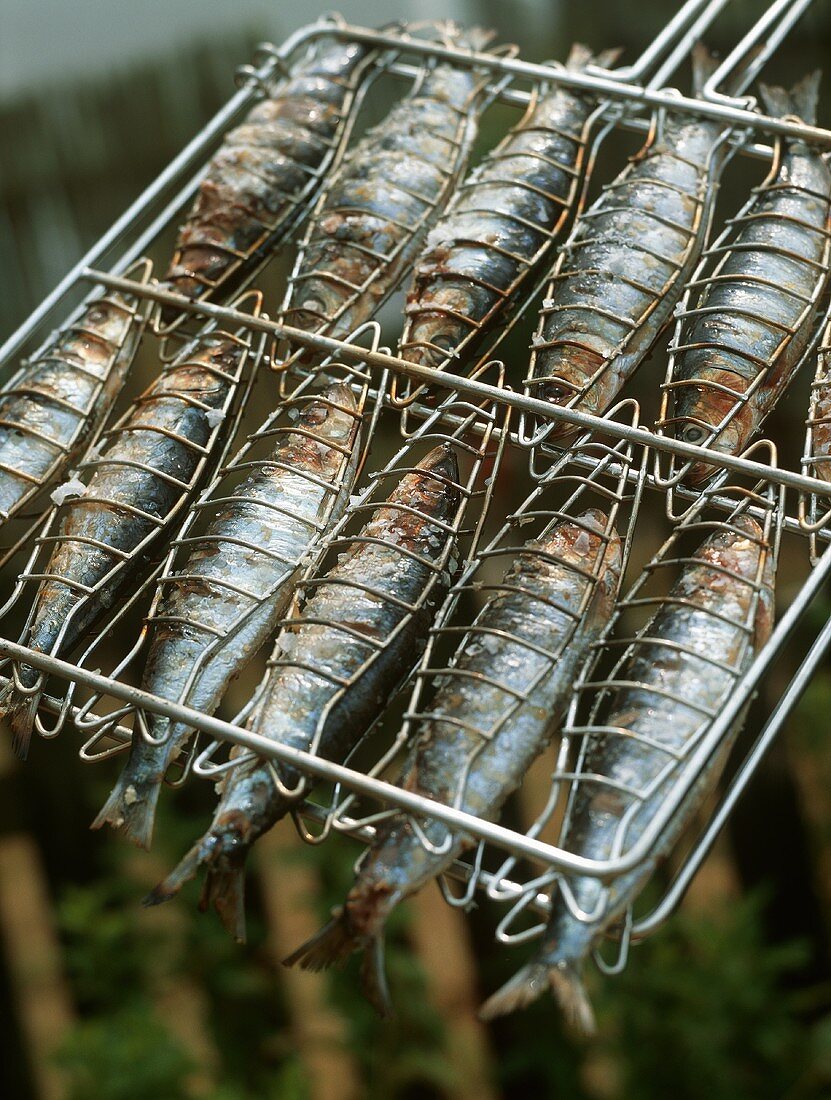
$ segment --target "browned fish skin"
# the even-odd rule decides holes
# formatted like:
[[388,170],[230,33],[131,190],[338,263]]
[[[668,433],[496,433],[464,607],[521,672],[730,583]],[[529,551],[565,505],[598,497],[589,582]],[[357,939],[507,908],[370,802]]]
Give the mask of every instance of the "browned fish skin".
[[[395,488],[386,503],[378,507],[329,572],[316,578],[302,613],[283,627],[275,645],[275,664],[247,726],[264,737],[340,762],[356,747],[404,676],[411,670],[424,646],[433,615],[446,594],[450,578],[446,570],[438,573],[437,564],[447,555],[455,539],[454,520],[459,506],[458,463],[451,446],[435,447]],[[246,857],[255,840],[286,815],[313,783],[290,766],[256,759],[229,772],[211,828],[147,900],[153,904],[169,899],[202,866],[208,870],[202,906],[215,905],[226,927],[239,939],[244,935],[243,870]],[[295,794],[290,796],[274,783],[275,772]]]
[[[595,732],[588,733],[587,748],[574,786],[572,812],[560,844],[568,851],[600,862],[615,857],[624,827],[627,851],[638,842],[682,775],[683,761],[727,702],[737,682],[770,635],[774,611],[773,560],[760,525],[748,515],[738,515],[727,528],[711,534],[687,562],[671,592],[634,643],[621,668],[612,673],[616,686]],[[487,1002],[482,1013],[488,1018],[523,1007],[548,990],[554,993],[571,1026],[588,1033],[593,1029],[593,1015],[580,978],[584,961],[593,947],[642,890],[661,856],[670,849],[716,782],[739,728],[730,731],[668,826],[656,855],[610,883],[607,896],[598,878],[571,876],[568,884],[577,906],[589,919],[577,919],[558,889],[547,929],[534,960]]]
[[[718,188],[718,174],[730,150],[722,123],[666,109],[643,149],[578,219],[552,275],[551,297],[543,300],[538,331],[533,337],[531,369],[525,386],[532,397],[596,416],[605,413],[668,323],[700,256]],[[704,50],[694,53],[695,86],[698,91],[715,64]],[[576,433],[572,425],[562,422],[547,431],[550,439],[565,439]]]
[[[387,294],[393,290],[416,254],[423,236],[450,197],[453,181],[464,169],[475,135],[477,115],[487,83],[481,72],[443,62],[430,69],[413,91],[402,101],[348,153],[316,206],[282,312],[286,325],[339,337],[346,336],[370,317]],[[452,45],[480,50],[492,35],[475,27],[466,33],[454,31]]]
[[818,352],[818,360],[816,373],[812,389],[810,416],[809,422],[811,427],[811,454],[812,462],[810,471],[814,476],[831,482],[831,323],[825,329]]
[[[509,307],[508,292],[516,293],[543,249],[549,245],[564,224],[577,197],[588,136],[587,121],[597,107],[595,94],[558,86],[531,104],[525,116],[467,177],[428,237],[407,296],[405,328],[399,346],[403,359],[437,368],[482,325],[492,323]],[[585,47],[573,46],[565,68],[580,72],[589,64],[609,64],[616,50],[594,58]]]
[[[691,300],[691,310],[682,317],[671,384],[672,414],[668,427],[677,438],[728,454],[739,454],[747,446],[793,378],[793,372],[808,344],[819,299],[828,276],[831,205],[831,171],[820,149],[811,149],[800,139],[786,138],[773,174],[756,190],[748,209],[735,222],[736,229],[720,248],[722,255],[711,279],[703,278],[703,291]],[[768,112],[775,117],[796,117],[814,126],[820,73],[813,73],[789,91],[761,86]],[[696,462],[685,475],[688,482],[699,483],[718,473],[718,467]]]
[[[59,655],[76,642],[142,567],[142,559],[132,560],[130,569],[123,568],[124,559],[141,545],[163,538],[177,510],[197,487],[193,480],[223,432],[208,414],[223,412],[239,380],[248,349],[243,340],[220,333],[205,335],[157,378],[116,426],[106,433],[99,455],[88,454],[79,471],[87,476],[85,492],[63,503],[48,537],[56,538],[39,587],[23,643],[38,652]],[[0,705],[14,733],[16,750],[25,756],[34,724],[44,676],[33,667],[22,662],[17,668],[17,678],[28,693],[20,694],[10,686]]]
[[28,363],[0,390],[0,523],[18,513],[46,484],[53,483],[76,461],[87,442],[105,418],[119,392],[137,348],[143,325],[135,300],[113,292],[92,300],[75,322],[62,329],[37,359]]
[[224,284],[244,261],[265,249],[297,212],[299,202],[314,192],[317,174],[338,143],[338,134],[351,107],[368,51],[363,44],[335,42],[296,64],[289,77],[271,79],[268,98],[254,105],[243,124],[228,133],[209,166],[187,219],[180,228],[174,257],[166,277],[175,291],[195,300]]

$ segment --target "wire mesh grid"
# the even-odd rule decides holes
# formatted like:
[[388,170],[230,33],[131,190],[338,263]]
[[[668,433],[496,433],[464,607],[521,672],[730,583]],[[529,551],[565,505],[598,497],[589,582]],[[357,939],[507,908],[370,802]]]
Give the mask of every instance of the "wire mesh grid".
[[[439,660],[450,640],[471,627],[467,596],[499,543],[521,533],[523,519],[544,525],[560,513],[573,517],[581,495],[598,493],[614,513],[625,513],[625,555],[631,551],[634,520],[644,487],[664,491],[672,537],[658,558],[669,569],[672,545],[702,524],[727,524],[737,508],[761,519],[774,556],[781,528],[805,542],[810,516],[818,522],[811,542],[817,566],[781,618],[771,640],[736,683],[727,706],[702,732],[673,782],[675,805],[690,787],[831,572],[831,558],[817,556],[828,487],[807,449],[804,474],[779,467],[764,440],[736,457],[641,426],[635,405],[626,403],[605,416],[553,405],[506,387],[503,372],[487,359],[533,301],[546,276],[537,263],[550,253],[553,233],[521,275],[526,289],[513,297],[505,328],[471,331],[464,346],[481,340],[474,366],[449,376],[450,359],[429,365],[388,353],[374,329],[367,342],[326,331],[328,323],[304,328],[290,323],[291,285],[279,320],[223,302],[223,287],[208,286],[196,301],[152,280],[144,267],[138,279],[130,266],[189,200],[203,173],[185,178],[231,123],[262,94],[268,81],[307,45],[329,37],[373,46],[376,67],[416,83],[435,62],[446,59],[482,72],[477,94],[528,111],[549,85],[594,94],[598,104],[579,142],[584,171],[564,199],[560,231],[583,203],[599,143],[614,125],[651,132],[662,109],[713,119],[732,128],[731,144],[752,156],[771,157],[772,149],[759,141],[795,135],[824,148],[831,146],[831,133],[790,119],[773,119],[721,90],[739,69],[747,82],[759,71],[807,3],[778,0],[726,57],[695,100],[665,86],[727,0],[689,0],[634,64],[616,71],[589,67],[583,72],[465,49],[392,30],[377,32],[329,22],[304,29],[278,49],[269,48],[235,97],[90,252],[1,350],[9,362],[86,283],[180,312],[204,326],[203,336],[219,326],[252,349],[266,339],[293,351],[278,380],[283,407],[266,423],[273,426],[327,382],[346,381],[371,428],[362,440],[358,465],[363,465],[376,424],[386,406],[399,406],[401,449],[365,486],[310,560],[298,555],[282,567],[304,570],[299,587],[313,589],[321,567],[346,541],[355,540],[362,515],[435,431],[469,457],[459,510],[467,509],[459,578],[436,620],[403,723],[362,769],[268,741],[253,723],[263,687],[231,723],[188,707],[186,691],[174,702],[135,687],[137,662],[148,633],[105,674],[93,668],[124,617],[147,606],[159,579],[163,587],[205,519],[222,478],[239,478],[247,461],[245,450],[222,470],[180,532],[166,559],[124,603],[104,616],[103,625],[73,662],[7,640],[1,644],[6,664],[31,665],[55,692],[43,698],[43,711],[58,712],[55,725],[39,720],[39,733],[54,736],[70,715],[86,736],[83,758],[96,761],[122,751],[135,720],[146,735],[148,714],[162,714],[197,731],[211,743],[179,760],[179,781],[189,774],[213,777],[249,758],[226,759],[227,744],[330,784],[295,812],[302,835],[315,841],[341,830],[369,840],[380,815],[396,810],[461,831],[478,844],[473,860],[454,864],[446,875],[464,879],[463,904],[479,886],[510,909],[497,935],[516,939],[511,924],[528,908],[547,910],[546,888],[559,876],[578,873],[607,883],[648,853],[644,840],[604,862],[585,860],[539,838],[571,776],[562,756],[550,802],[525,834],[420,797],[389,782],[390,767],[412,730],[433,679],[449,671]],[[652,914],[626,921],[630,933],[644,935],[668,916],[830,641],[822,630],[711,818]],[[482,542],[494,493],[483,477],[492,453],[527,456],[535,487],[494,538]],[[42,536],[2,613],[7,621],[28,610],[23,593],[31,593],[62,505],[56,505],[43,522]],[[724,471],[717,483],[701,494],[647,466],[653,456],[679,463],[706,462]],[[351,100],[348,123],[327,164],[330,172],[339,162],[374,65],[368,64]],[[191,500],[208,475],[208,457],[201,453],[197,475],[176,486],[180,501]],[[237,423],[217,424],[212,459],[224,464]],[[561,753],[573,751],[595,718],[578,727],[573,707]],[[583,678],[574,707],[599,690],[597,707],[611,688]],[[242,283],[257,272],[260,257],[237,256]],[[438,205],[404,230],[416,239],[437,215]],[[577,444],[563,452],[551,432],[581,433]],[[382,803],[378,812],[357,811],[355,797]],[[291,632],[303,616],[295,605],[282,625]],[[157,322],[155,331],[165,339],[186,339]],[[166,537],[177,528],[183,505],[164,526]],[[82,479],[93,474],[95,453],[80,466]],[[6,566],[22,551],[23,537],[4,556]],[[436,409],[432,386],[452,392]],[[596,659],[618,644],[608,633]],[[520,413],[518,434],[502,414]],[[791,494],[802,502],[800,515],[786,506]],[[521,426],[534,420],[546,424],[532,435]],[[822,421],[812,406],[808,437]],[[483,843],[504,854],[490,864]],[[623,607],[633,607],[643,580],[630,593]],[[246,445],[265,440],[272,428],[266,427]],[[696,215],[707,221],[703,191]],[[650,833],[657,844],[662,813]],[[280,667],[279,654],[262,683]],[[327,185],[313,209],[325,206]],[[313,237],[311,222],[299,253]],[[241,415],[248,390],[235,407]]]

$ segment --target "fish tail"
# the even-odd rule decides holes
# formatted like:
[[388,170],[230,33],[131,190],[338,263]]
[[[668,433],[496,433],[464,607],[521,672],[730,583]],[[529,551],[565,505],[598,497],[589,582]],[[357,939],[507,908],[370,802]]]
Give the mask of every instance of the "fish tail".
[[607,68],[614,64],[623,51],[619,48],[614,48],[601,51],[595,56],[589,47],[581,43],[573,43],[565,63],[568,70],[573,71],[581,71],[591,64],[603,68]]
[[25,760],[28,755],[37,712],[41,696],[40,691],[24,694],[12,690],[6,700],[0,702],[0,715],[6,720],[12,733],[12,750],[18,758]]
[[200,911],[205,912],[213,905],[224,928],[240,944],[246,943],[246,930],[244,896],[244,888],[245,884],[244,867],[240,865],[226,868],[209,868],[206,877],[199,903]]
[[717,57],[701,42],[697,42],[692,51],[692,71],[693,91],[696,96],[700,95],[707,81],[717,69],[719,63]]
[[596,1029],[595,1018],[578,969],[573,964],[561,962],[552,966],[539,962],[532,962],[524,967],[508,982],[485,1002],[480,1011],[480,1018],[490,1020],[528,1006],[535,1001],[548,989],[553,993],[570,1029],[580,1035],[592,1036]]
[[759,87],[762,100],[766,110],[772,116],[778,118],[794,116],[808,125],[816,125],[817,109],[821,71],[813,70],[788,90],[781,87],[768,85],[761,83]]
[[199,840],[187,853],[172,872],[148,894],[142,901],[143,906],[154,906],[172,899],[181,889],[184,884],[194,878],[197,872],[205,860],[202,840]]
[[142,848],[149,849],[151,844],[156,810],[161,788],[161,782],[147,781],[143,783],[136,782],[126,771],[119,778],[104,805],[92,823],[91,829],[99,829],[106,824],[123,831],[129,839]]
[[356,933],[349,919],[348,914],[342,907],[333,912],[332,919],[313,936],[283,960],[283,964],[288,967],[299,965],[302,969],[316,972],[332,966],[342,967],[351,954],[365,946],[365,937]]

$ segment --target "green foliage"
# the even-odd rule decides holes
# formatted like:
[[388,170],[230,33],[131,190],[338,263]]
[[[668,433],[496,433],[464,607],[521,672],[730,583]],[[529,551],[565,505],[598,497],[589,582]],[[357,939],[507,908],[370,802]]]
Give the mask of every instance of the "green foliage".
[[187,1078],[193,1067],[182,1049],[153,1014],[149,1005],[138,999],[110,1013],[94,1017],[78,1025],[67,1037],[59,1056],[59,1062],[67,1072],[69,1083],[68,1100],[145,1100],[149,1097],[163,1097],[167,1100],[189,1100],[192,1094],[187,1087]]

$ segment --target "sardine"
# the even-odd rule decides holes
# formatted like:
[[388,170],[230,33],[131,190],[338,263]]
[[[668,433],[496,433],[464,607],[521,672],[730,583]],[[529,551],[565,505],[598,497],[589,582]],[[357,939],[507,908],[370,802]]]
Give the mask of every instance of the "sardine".
[[[556,730],[571,695],[574,678],[612,616],[621,563],[621,542],[614,531],[607,535],[608,518],[593,508],[574,520],[560,519],[544,540],[527,544],[504,576],[503,586],[489,599],[461,643],[417,731],[415,743],[400,783],[407,790],[492,821]],[[389,914],[398,903],[447,869],[473,841],[459,834],[446,843],[447,827],[432,819],[421,826],[434,851],[426,848],[405,813],[382,822],[344,905],[325,928],[285,961],[313,971],[344,960],[354,950],[364,949],[363,981],[368,997],[384,1015],[389,1014],[389,999],[383,972],[383,930]]]
[[[187,218],[179,230],[175,254],[166,277],[172,289],[192,299],[201,299],[227,283],[251,258],[264,255],[317,189],[321,171],[340,142],[368,56],[368,46],[354,42],[332,42],[308,58],[301,59],[286,78],[278,77],[269,81],[267,98],[255,104],[242,124],[229,132],[209,165]],[[177,311],[168,308],[164,319],[173,321]]]
[[[732,455],[743,451],[792,379],[794,369],[806,349],[821,292],[827,280],[831,245],[831,170],[822,153],[797,138],[788,138],[767,179],[755,190],[752,204],[736,219],[734,234],[719,248],[720,258],[711,275],[702,279],[702,291],[682,319],[677,345],[671,389],[672,413],[667,427],[676,437]],[[816,71],[791,89],[759,87],[768,112],[775,117],[797,117],[809,125],[814,125],[820,73]],[[689,482],[699,483],[718,471],[706,463],[695,463],[686,475]],[[715,431],[730,416],[723,429]]]
[[[223,437],[221,422],[233,396],[249,349],[243,339],[213,332],[202,337],[158,377],[117,424],[104,435],[101,447],[85,456],[44,540],[53,549],[46,565],[32,577],[41,581],[22,643],[39,652],[59,656],[78,641],[85,629],[110,607],[123,586],[135,578],[153,544],[163,537],[181,506],[186,503],[217,442]],[[0,706],[11,727],[16,751],[26,756],[45,676],[33,667],[21,662]]]
[[[444,444],[430,452],[399,484],[347,547],[336,565],[311,585],[311,594],[298,618],[286,622],[276,641],[273,667],[265,683],[260,702],[246,724],[253,731],[275,741],[339,762],[346,759],[384,708],[391,694],[412,668],[425,644],[434,613],[446,594],[450,579],[447,570],[438,568],[455,541],[453,522],[460,503],[457,459],[452,448]],[[211,828],[160,886],[145,900],[151,905],[168,899],[203,866],[208,871],[200,907],[214,904],[226,928],[240,940],[244,935],[243,886],[245,858],[255,840],[287,814],[312,784],[289,765],[255,759],[241,763],[228,774]],[[282,790],[274,781],[278,773]]]
[[[239,467],[232,463],[197,512],[213,516],[205,530],[186,539],[187,555],[160,581],[147,626],[150,641],[141,687],[155,694],[213,714],[233,677],[240,673],[263,644],[286,611],[305,557],[345,509],[354,480],[358,458],[359,411],[350,387],[337,383],[319,395],[312,395],[294,425],[271,427],[280,414],[271,417],[261,432],[273,434],[273,452],[238,486]],[[148,740],[137,726],[126,767],[92,828],[108,823],[124,830],[137,844],[149,848],[156,805],[164,775],[193,731],[151,711],[146,716]]]
[[[571,813],[559,845],[566,850],[597,861],[607,860],[636,844],[682,777],[685,759],[723,708],[738,681],[769,636],[773,617],[773,560],[759,523],[741,514],[727,528],[711,534],[688,561],[671,591],[630,649],[620,670],[613,674],[616,686],[602,720],[589,734],[572,795]],[[582,984],[581,969],[590,951],[639,894],[661,857],[669,850],[715,784],[738,731],[738,724],[725,738],[663,835],[658,852],[605,887],[598,879],[582,875],[569,878],[568,889],[586,920],[575,917],[560,888],[554,897],[549,924],[536,957],[484,1005],[482,1015],[488,1019],[526,1005],[550,988],[572,1025],[585,1033],[593,1029],[592,1011]]]
[[[470,155],[487,81],[482,71],[441,63],[434,66],[405,98],[348,153],[318,202],[292,276],[283,313],[286,325],[343,338],[371,317],[384,297],[396,287],[419,249],[423,236],[439,215]],[[482,50],[492,34],[476,28],[463,34],[457,30],[451,39],[452,46]]]
[[[580,217],[555,266],[532,343],[532,358],[525,391],[532,397],[595,415],[602,415],[643,360],[669,320],[700,255],[710,223],[720,171],[731,149],[722,125],[718,121],[662,111],[644,148]],[[694,53],[694,81],[698,93],[715,64],[704,49]],[[576,433],[574,426],[562,423],[554,426],[548,438],[560,440]]]
[[134,298],[112,292],[91,300],[76,321],[61,329],[36,359],[25,364],[0,391],[0,524],[20,512],[46,484],[55,483],[77,460],[89,440],[110,411],[134,357],[143,330],[143,317]]
[[[580,89],[558,86],[531,103],[524,117],[467,177],[426,239],[424,252],[418,258],[405,309],[406,323],[399,345],[400,355],[409,361],[439,369],[460,346],[483,326],[494,323],[509,305],[509,294],[514,294],[567,221],[578,195],[589,132],[588,119],[599,108],[595,94]],[[580,72],[589,64],[610,65],[618,51],[608,51],[595,59],[584,46],[573,46],[565,68]]]

